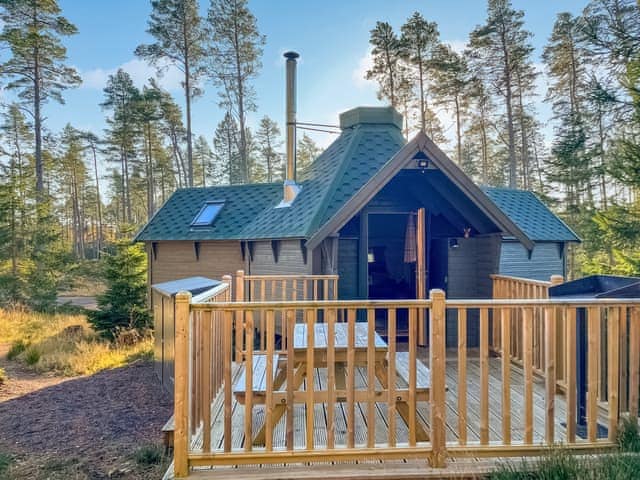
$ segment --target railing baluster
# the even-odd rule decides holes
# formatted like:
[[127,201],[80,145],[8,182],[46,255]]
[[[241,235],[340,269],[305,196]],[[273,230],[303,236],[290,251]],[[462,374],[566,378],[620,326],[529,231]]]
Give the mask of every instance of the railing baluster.
[[306,449],[311,451],[314,447],[314,422],[315,410],[314,387],[314,375],[315,331],[315,327],[317,311],[313,309],[306,310],[307,330],[307,345],[306,386]]
[[489,330],[488,332],[489,323],[488,308],[480,308],[480,383],[480,443],[485,446],[489,441],[489,371],[488,342]]
[[372,449],[375,445],[375,440],[376,420],[375,411],[376,407],[375,400],[376,381],[375,368],[375,357],[376,353],[375,344],[375,309],[369,308],[367,310],[367,393],[367,446]]
[[348,448],[354,448],[355,444],[355,333],[356,313],[355,309],[350,308],[347,312],[347,327],[348,331],[347,352],[347,444]]
[[287,344],[286,381],[287,387],[286,393],[287,397],[286,412],[286,444],[287,450],[293,450],[294,444],[294,365],[295,358],[294,347],[294,332],[296,320],[296,310],[286,310],[286,322],[287,336],[289,340]]
[[524,403],[525,412],[524,441],[527,444],[533,444],[533,358],[532,351],[533,347],[532,343],[533,327],[533,310],[527,306],[523,311],[522,322],[522,341],[523,353],[524,375]]
[[328,396],[327,407],[327,448],[333,449],[335,445],[335,386],[336,382],[335,367],[335,345],[336,337],[335,333],[336,309],[330,309],[327,313],[327,378],[327,392]]
[[[458,309],[458,423],[459,445],[466,445],[467,441],[467,310],[463,308]],[[506,352],[504,346],[509,344],[503,342],[503,355],[508,355],[508,349]]]
[[[511,445],[511,359],[507,352],[503,351],[501,361],[502,359],[502,438],[505,445]],[[501,319],[501,327],[502,325],[501,337],[505,343],[509,344],[511,340],[511,310],[504,308],[499,311],[494,310],[494,320],[498,311]]]
[[566,316],[565,326],[566,328],[565,338],[566,354],[565,366],[566,364],[566,404],[567,406],[566,427],[567,443],[575,443],[576,439],[577,392],[576,377],[576,346],[577,342],[576,319],[576,308],[572,307],[565,308]]
[[267,310],[266,315],[266,391],[265,398],[266,402],[265,429],[266,434],[265,445],[267,451],[273,451],[273,380],[275,347],[274,343],[275,339],[275,322],[273,310]]
[[589,442],[595,442],[597,438],[598,393],[598,373],[599,369],[598,360],[600,356],[600,309],[596,306],[588,307],[588,387],[587,416],[587,433]]
[[[266,349],[265,335],[266,327],[266,322],[265,313],[262,309],[259,313],[259,328],[258,332],[259,338],[259,349],[264,352]],[[264,279],[260,281],[261,290],[260,293],[260,301],[267,301],[266,290],[266,286],[268,280]]]
[[607,330],[608,350],[608,355],[607,368],[608,378],[607,387],[609,416],[608,435],[609,441],[614,442],[617,436],[619,408],[619,377],[620,371],[619,367],[620,341],[620,307],[610,307],[608,313],[608,326]]
[[201,320],[203,323],[202,327],[203,347],[202,360],[203,358],[202,389],[202,394],[201,399],[202,403],[203,433],[203,452],[208,453],[211,449],[211,391],[212,369],[211,354],[212,356],[212,330],[211,332],[213,316],[212,310],[208,310],[203,313]]
[[554,444],[555,430],[555,402],[556,380],[556,317],[554,307],[545,307],[544,312],[545,353],[545,413],[545,439],[548,445]]
[[396,386],[396,326],[397,322],[396,313],[396,309],[388,309],[388,316],[388,391],[387,405],[388,427],[388,443],[390,447],[395,447],[396,443],[396,396],[395,392]]
[[[417,434],[416,423],[416,388],[417,374],[416,370],[417,350],[418,335],[417,320],[417,312],[415,308],[409,308],[409,333],[408,337],[409,359],[408,399],[409,411],[409,446],[415,446]],[[432,374],[433,374],[433,367],[430,365]],[[432,430],[435,428],[432,424]]]
[[252,450],[253,440],[253,430],[252,426],[253,414],[253,362],[254,340],[254,312],[250,310],[245,312],[245,336],[246,340],[245,363],[245,394],[244,417],[244,432],[245,438],[244,445],[244,449],[248,452]]
[[232,368],[232,332],[233,312],[229,311],[224,311],[224,333],[223,337],[224,345],[224,355],[223,359],[224,363],[224,384],[223,382],[224,394],[224,452],[231,452],[231,426],[232,404],[232,376],[231,372]]

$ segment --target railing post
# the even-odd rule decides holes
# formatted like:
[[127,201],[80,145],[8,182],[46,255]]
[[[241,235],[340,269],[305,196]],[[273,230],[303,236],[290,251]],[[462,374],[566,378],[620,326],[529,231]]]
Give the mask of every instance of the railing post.
[[446,323],[445,314],[445,291],[438,289],[430,290],[431,310],[431,323],[429,331],[430,335],[429,343],[431,378],[431,439],[432,447],[431,466],[435,468],[444,468],[446,464],[446,387],[445,383],[446,363],[445,327]]
[[175,296],[175,372],[174,405],[175,433],[174,431],[174,473],[177,478],[186,477],[189,469],[188,454],[189,430],[188,422],[189,414],[189,365],[190,361],[189,352],[189,334],[190,312],[191,293],[182,291]]
[[225,275],[223,276],[222,277],[222,282],[226,284],[227,284],[228,287],[225,293],[225,297],[224,301],[232,301],[232,291],[231,293],[232,287],[233,279],[231,275]]
[[245,275],[244,270],[237,270],[235,280],[234,290],[233,295],[234,301],[239,302],[243,302],[245,299],[244,277]]

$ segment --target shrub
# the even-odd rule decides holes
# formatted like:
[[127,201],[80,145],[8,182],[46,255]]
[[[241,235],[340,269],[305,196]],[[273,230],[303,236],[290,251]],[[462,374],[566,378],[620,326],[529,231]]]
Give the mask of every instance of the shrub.
[[626,452],[631,452],[640,453],[640,428],[636,419],[632,419],[631,417],[623,417],[620,424],[617,435],[617,443],[621,451]]
[[98,297],[99,310],[89,313],[89,321],[97,332],[112,340],[120,329],[133,329],[141,331],[151,328],[151,317],[147,307],[146,262],[146,256],[142,244],[133,244],[128,241],[122,241],[117,244],[115,254],[105,257],[104,276],[107,286],[106,292]]
[[7,354],[7,358],[10,360],[13,360],[18,357],[21,353],[25,351],[28,346],[23,340],[14,341]]
[[24,359],[27,364],[31,366],[36,365],[39,361],[41,357],[41,354],[36,347],[29,347],[24,356]]
[[134,454],[134,458],[137,464],[142,466],[146,466],[157,465],[162,463],[164,457],[163,448],[158,445],[154,444],[151,444],[140,447]]

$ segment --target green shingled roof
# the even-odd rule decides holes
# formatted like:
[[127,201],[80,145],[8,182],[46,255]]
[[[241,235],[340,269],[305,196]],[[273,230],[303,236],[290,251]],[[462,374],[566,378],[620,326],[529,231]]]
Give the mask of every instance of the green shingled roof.
[[503,188],[483,187],[484,191],[495,204],[512,219],[529,238],[535,242],[553,241],[580,242],[580,238],[533,193],[529,191]]
[[[244,227],[251,223],[260,211],[270,205],[276,204],[280,199],[282,192],[282,184],[255,184],[251,185],[241,185],[178,189],[161,208],[145,227],[137,235],[136,240],[144,241],[163,240],[210,240],[243,239],[242,231]],[[222,209],[211,226],[203,227],[192,227],[191,223],[202,207],[208,201],[217,201],[224,202]]]
[[[313,162],[306,180],[300,182],[301,190],[291,207],[277,208],[283,194],[282,184],[257,184],[178,189],[135,238],[140,241],[173,240],[252,240],[256,239],[309,238],[333,217],[373,177],[383,168],[406,143],[401,133],[400,116],[391,108],[362,107],[343,113],[341,119],[342,134]],[[516,190],[485,188],[485,192],[502,211],[533,241],[579,241],[578,237],[532,193]],[[190,224],[207,201],[224,202],[224,206],[211,226],[195,227]]]

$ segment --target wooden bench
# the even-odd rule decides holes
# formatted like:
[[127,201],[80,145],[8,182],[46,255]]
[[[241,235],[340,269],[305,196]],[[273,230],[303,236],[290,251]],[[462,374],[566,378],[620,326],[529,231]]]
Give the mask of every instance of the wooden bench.
[[[266,398],[267,382],[266,370],[267,368],[267,356],[263,354],[257,354],[252,356],[252,381],[253,385],[252,390],[252,396],[253,402],[257,404],[264,403]],[[233,388],[234,395],[240,404],[244,405],[246,398],[246,367],[243,366],[235,384]],[[275,354],[273,360],[273,369],[272,374],[274,379],[273,388],[275,391],[283,384],[286,375],[281,374],[284,369],[280,369],[280,376],[278,373],[281,360],[279,355]]]

